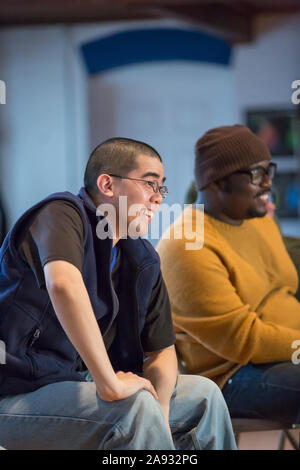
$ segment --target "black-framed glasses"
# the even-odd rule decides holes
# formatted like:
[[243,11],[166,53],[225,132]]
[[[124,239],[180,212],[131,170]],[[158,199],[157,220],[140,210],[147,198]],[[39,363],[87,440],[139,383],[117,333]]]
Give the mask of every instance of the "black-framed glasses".
[[133,178],[129,177],[124,177],[119,175],[113,174],[109,174],[109,176],[116,177],[122,179],[126,179],[135,181],[139,181],[144,183],[148,185],[153,188],[154,193],[158,193],[158,192],[163,196],[161,197],[166,198],[167,192],[168,194],[168,190],[167,186],[159,186],[158,182],[157,181],[153,181],[142,179]]
[[275,176],[277,167],[276,163],[272,162],[271,162],[267,168],[260,166],[247,170],[238,170],[231,174],[240,174],[240,173],[249,175],[251,180],[251,184],[256,185],[260,185],[263,181],[266,175],[272,180],[273,180],[274,176]]

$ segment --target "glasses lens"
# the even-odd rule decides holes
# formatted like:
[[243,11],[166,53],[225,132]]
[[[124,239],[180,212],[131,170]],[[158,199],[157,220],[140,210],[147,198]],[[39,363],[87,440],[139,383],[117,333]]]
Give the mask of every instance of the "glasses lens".
[[252,178],[252,184],[258,185],[261,184],[262,181],[265,175],[265,171],[263,168],[259,167],[251,170]]
[[259,185],[261,184],[266,174],[267,174],[270,179],[273,179],[275,175],[276,171],[276,164],[271,162],[266,170],[264,168],[260,167],[255,168],[251,170],[252,178],[252,184]]
[[166,186],[162,186],[161,188],[160,186],[160,193],[163,197],[164,198],[165,198],[167,193],[168,193],[168,188]]

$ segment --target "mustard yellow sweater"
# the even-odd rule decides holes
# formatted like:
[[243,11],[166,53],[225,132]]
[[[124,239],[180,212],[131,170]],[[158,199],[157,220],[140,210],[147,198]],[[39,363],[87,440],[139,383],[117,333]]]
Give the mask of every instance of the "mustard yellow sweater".
[[[226,381],[243,365],[250,363],[265,363],[279,361],[290,361],[293,353],[292,343],[296,340],[300,340],[300,304],[294,296],[298,283],[297,273],[285,248],[280,234],[275,223],[268,216],[244,221],[241,226],[231,226],[206,215],[204,217],[204,247],[198,250],[186,250],[186,242],[191,243],[190,234],[185,230],[186,237],[176,239],[183,223],[183,214],[163,236],[157,247],[161,259],[163,276],[165,280],[170,297],[173,319],[177,340],[176,346],[186,372],[203,375],[212,379],[222,388]],[[196,209],[189,207],[184,211],[185,223],[195,228]]]

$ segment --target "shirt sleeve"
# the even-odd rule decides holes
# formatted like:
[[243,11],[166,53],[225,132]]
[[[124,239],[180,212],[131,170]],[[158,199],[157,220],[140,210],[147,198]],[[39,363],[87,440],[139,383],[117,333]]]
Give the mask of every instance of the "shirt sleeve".
[[142,345],[145,352],[150,352],[165,348],[175,344],[176,339],[173,328],[169,298],[165,283],[161,271],[158,280],[153,290],[148,307],[148,310],[145,324],[141,336]]
[[81,271],[83,262],[84,242],[84,229],[82,220],[78,210],[73,204],[65,201],[54,201],[49,203],[41,209],[31,222],[20,245],[21,254],[28,263],[33,271],[35,275],[40,288],[45,288],[45,282],[43,268],[47,262],[57,260],[63,260],[72,264]]

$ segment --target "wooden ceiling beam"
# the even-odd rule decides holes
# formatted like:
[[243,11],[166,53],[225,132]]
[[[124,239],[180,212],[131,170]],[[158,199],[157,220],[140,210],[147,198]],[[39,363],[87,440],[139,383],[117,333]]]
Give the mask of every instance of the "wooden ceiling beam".
[[27,10],[19,9],[21,10],[0,9],[0,26],[31,25],[40,24],[50,24],[63,23],[68,24],[77,23],[102,22],[117,21],[138,20],[152,18],[156,17],[154,13],[149,12],[144,8],[136,8],[131,6],[116,8],[109,8],[105,6],[93,5],[86,4],[85,6],[80,6],[69,8],[54,7],[54,5],[50,8],[31,9]]
[[215,5],[209,6],[204,6],[186,7],[182,6],[170,7],[160,11],[165,12],[165,16],[176,18],[183,20],[205,29],[227,40],[232,43],[239,43],[248,42],[253,39],[253,31],[254,17],[250,14],[244,14],[224,5]]
[[13,8],[7,4],[5,8],[0,8],[0,26],[36,25],[41,24],[57,24],[62,23],[67,24],[97,22],[105,22],[169,18],[178,18],[206,28],[223,36],[234,42],[240,41],[242,42],[251,40],[251,22],[249,16],[246,17],[241,14],[237,14],[224,5],[217,6],[217,15],[215,6],[200,5],[178,5],[174,6],[174,2],[167,6],[156,7],[153,1],[148,1],[148,6],[144,5],[126,5],[110,8],[102,3],[88,2],[84,5],[80,2],[75,2],[70,6],[68,1],[64,6],[63,1],[59,6],[55,3],[49,5],[41,3],[39,8]]
[[286,12],[300,11],[300,0],[236,0],[39,0],[10,0],[0,0],[0,26],[36,25],[41,24],[63,24],[107,22],[167,18],[175,18],[186,21],[222,37],[232,43],[238,43],[249,42],[254,39],[254,25],[257,15],[263,13],[280,15]]

